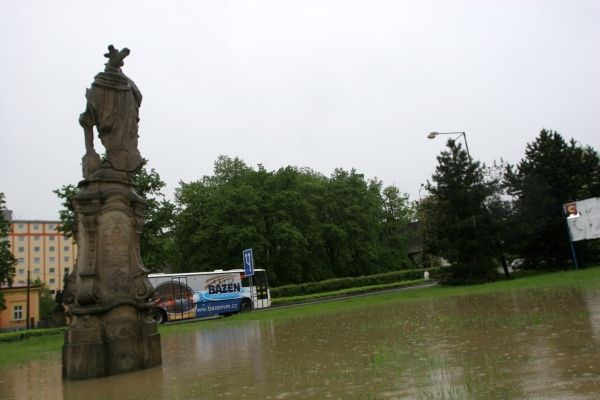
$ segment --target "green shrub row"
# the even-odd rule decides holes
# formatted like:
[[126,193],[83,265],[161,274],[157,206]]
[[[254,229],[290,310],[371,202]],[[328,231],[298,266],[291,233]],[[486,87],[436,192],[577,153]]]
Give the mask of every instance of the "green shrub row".
[[422,279],[413,280],[390,283],[373,286],[351,288],[327,292],[290,297],[273,298],[270,306],[274,307],[299,304],[316,301],[340,298],[341,297],[366,293],[375,293],[381,291],[392,289],[396,289],[424,284],[429,282]]
[[22,330],[10,332],[0,333],[0,343],[9,342],[14,342],[19,341],[30,338],[43,336],[56,335],[61,334],[68,328],[64,327],[58,328],[38,329]]
[[[312,282],[300,284],[294,284],[271,288],[271,298],[279,298],[306,295],[310,294],[333,291],[350,288],[380,285],[402,281],[422,279],[425,269],[416,269],[412,270],[404,270],[357,277],[336,278],[317,282]],[[430,278],[434,278],[439,269],[440,268],[428,269],[430,273]]]

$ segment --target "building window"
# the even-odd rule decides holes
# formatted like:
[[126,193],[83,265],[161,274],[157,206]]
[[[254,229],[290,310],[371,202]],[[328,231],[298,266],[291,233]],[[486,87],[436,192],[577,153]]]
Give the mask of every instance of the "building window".
[[64,259],[65,262],[68,262],[69,260],[69,256],[65,256]]
[[64,273],[65,275],[68,274],[70,269],[68,268],[64,268]]
[[33,224],[33,230],[38,230],[39,228],[39,224]]
[[23,306],[21,305],[15,305],[13,308],[13,320],[17,320],[16,321],[24,319],[23,318]]
[[24,241],[25,239],[26,238],[22,235],[19,235],[18,238],[19,241]]
[[53,230],[55,229],[55,225],[53,224],[48,224],[47,226],[48,230]]
[[54,236],[50,236],[48,237],[49,241],[54,241],[55,239],[55,237]]
[[34,250],[34,252],[38,252],[40,251],[40,247],[38,246],[34,246],[33,252]]
[[25,273],[25,270],[23,269],[18,269],[18,274],[22,274],[21,275]]
[[34,263],[39,263],[40,261],[40,257],[34,257]]
[[18,284],[25,284],[25,281],[24,280],[20,280],[19,279]]
[[39,274],[40,272],[40,268],[34,268],[34,271],[33,271],[35,274]]
[[18,225],[18,229],[24,229],[24,224],[18,224],[17,227]]
[[18,258],[18,263],[20,264],[24,264],[25,262],[24,258]]
[[65,251],[69,251],[70,247],[68,246],[64,246],[63,250]]
[[55,273],[55,268],[49,268],[49,273]]
[[25,250],[25,248],[23,247],[18,247],[18,252],[24,252]]
[[55,251],[55,247],[53,246],[49,246],[49,250],[50,252],[54,252]]
[[50,278],[49,281],[50,284],[54,284],[55,283],[55,279],[54,278]]
[[49,262],[55,262],[55,257],[54,256],[50,256],[49,258]]
[[36,235],[35,237],[34,235],[34,241],[39,241],[40,240],[40,236]]

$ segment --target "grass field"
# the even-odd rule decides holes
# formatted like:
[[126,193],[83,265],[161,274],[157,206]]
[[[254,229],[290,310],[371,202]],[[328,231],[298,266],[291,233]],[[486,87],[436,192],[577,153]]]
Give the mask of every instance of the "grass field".
[[[250,320],[261,320],[295,318],[310,314],[335,312],[341,309],[360,307],[375,306],[392,302],[405,302],[405,306],[410,306],[410,302],[419,301],[436,297],[453,296],[461,296],[509,291],[534,289],[549,290],[560,287],[576,287],[586,290],[600,290],[600,266],[576,271],[566,271],[534,275],[510,280],[470,286],[446,287],[439,286],[426,288],[381,294],[339,301],[304,305],[300,307],[286,308],[240,314],[228,318],[173,325],[160,326],[159,331],[163,337],[174,334],[202,329],[212,329],[240,323]],[[17,366],[37,359],[55,359],[60,362],[60,354],[63,341],[62,331],[56,331],[56,334],[38,337],[12,342],[0,342],[0,369]]]

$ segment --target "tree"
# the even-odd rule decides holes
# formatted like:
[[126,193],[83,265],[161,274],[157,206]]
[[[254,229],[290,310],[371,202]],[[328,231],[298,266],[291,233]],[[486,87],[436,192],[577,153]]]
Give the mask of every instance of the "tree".
[[44,325],[48,326],[53,323],[54,313],[57,305],[50,289],[37,277],[31,284],[33,286],[40,286],[39,308],[39,312],[40,322]]
[[240,159],[220,156],[215,163],[213,176],[205,176],[200,180],[188,183],[182,182],[176,192],[177,215],[174,236],[177,262],[176,267],[178,271],[204,271],[218,268],[225,269],[240,267],[242,262],[241,251],[252,246],[256,258],[263,259],[267,246],[264,237],[265,222],[260,209],[265,206],[266,200],[260,197],[261,179],[267,178],[261,169],[258,173],[250,168]]
[[251,246],[258,266],[266,268],[273,286],[345,276],[354,276],[404,268],[408,265],[405,239],[410,211],[407,197],[394,187],[382,188],[381,181],[367,180],[355,170],[347,171],[338,168],[329,178],[307,168],[288,166],[275,171],[266,171],[260,164],[256,170],[239,159],[221,156],[215,161],[214,174],[190,183],[182,182],[176,192],[177,217],[174,232],[174,242],[178,261],[176,267],[177,271],[200,271],[241,267],[241,251]]
[[568,144],[559,133],[543,129],[534,141],[527,144],[524,158],[516,166],[508,165],[505,172],[505,181],[509,194],[514,196],[514,210],[511,220],[513,242],[511,246],[514,252],[524,258],[528,267],[552,269],[566,267],[569,256],[568,239],[562,209],[563,203],[600,196],[600,159],[598,153],[590,147],[581,147],[573,138]]
[[[12,285],[15,272],[15,266],[17,261],[10,250],[10,243],[8,240],[8,236],[10,232],[10,223],[5,217],[5,210],[6,212],[4,193],[0,193],[0,285]],[[1,291],[0,294],[0,310],[5,309],[5,304]]]
[[[166,186],[154,168],[148,170],[145,165],[134,175],[134,185],[138,194],[145,199],[144,219],[145,223],[140,240],[141,253],[144,265],[152,271],[161,271],[169,266],[171,262],[171,245],[172,240],[171,235],[174,216],[174,205],[166,199],[161,191]],[[66,237],[73,237],[75,230],[75,215],[72,200],[73,196],[77,194],[79,189],[74,185],[70,184],[53,191],[62,201],[63,210],[58,211],[61,223],[58,228]]]
[[168,201],[165,197],[162,191],[166,185],[161,179],[157,171],[153,168],[149,170],[144,167],[138,171],[134,177],[134,183],[137,193],[145,199],[144,218],[145,223],[140,239],[140,245],[143,263],[149,269],[154,272],[162,271],[169,268],[172,263],[172,231],[175,214],[175,209],[174,204]]
[[74,209],[72,201],[73,196],[78,193],[78,188],[74,185],[70,184],[68,185],[64,185],[60,188],[53,191],[62,202],[63,209],[59,210],[59,217],[62,223],[56,229],[66,237],[73,237],[74,242],[76,240],[74,233],[76,229]]
[[431,198],[426,202],[422,211],[427,213],[424,239],[425,247],[448,261],[451,266],[446,282],[451,284],[464,283],[474,283],[492,280],[496,278],[495,252],[496,248],[490,217],[485,205],[486,200],[493,194],[496,186],[494,181],[486,181],[484,169],[479,162],[471,160],[462,146],[449,139],[447,146],[449,148],[438,156],[438,165],[432,177],[433,183],[428,182],[426,186]]

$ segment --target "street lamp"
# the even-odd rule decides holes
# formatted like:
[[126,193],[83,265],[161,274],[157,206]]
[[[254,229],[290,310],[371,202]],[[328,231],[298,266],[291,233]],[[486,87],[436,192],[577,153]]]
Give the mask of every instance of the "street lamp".
[[465,132],[438,132],[432,131],[434,132],[430,132],[427,136],[428,139],[434,139],[439,135],[458,135],[452,140],[455,140],[462,136],[465,142],[465,146],[468,157],[470,162],[472,162],[472,158],[471,158],[469,150],[467,141],[466,134]]
[[[469,150],[466,136],[466,132],[438,132],[432,131],[427,136],[428,139],[435,139],[439,135],[458,135],[452,140],[455,140],[462,136],[465,142],[465,147],[470,163],[472,160]],[[498,249],[505,274],[508,278],[509,274],[508,267],[503,251],[501,241],[496,238],[494,238],[495,243]],[[476,236],[477,233],[477,228],[476,224],[475,215],[472,215],[473,229]],[[482,202],[481,204],[486,212],[489,213],[487,206]]]

